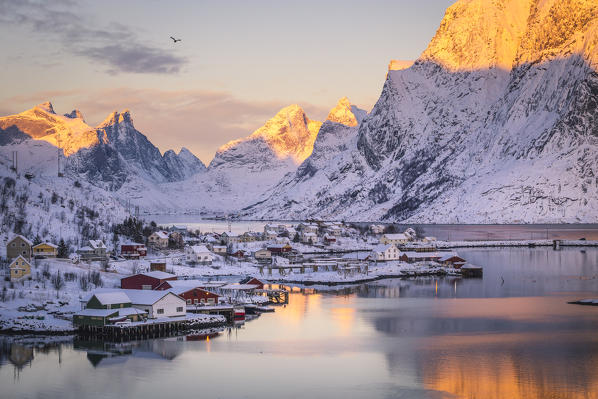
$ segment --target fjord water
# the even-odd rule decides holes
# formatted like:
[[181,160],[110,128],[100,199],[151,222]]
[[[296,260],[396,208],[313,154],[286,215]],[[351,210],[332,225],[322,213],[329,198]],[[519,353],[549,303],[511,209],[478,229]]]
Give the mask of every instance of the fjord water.
[[547,248],[464,249],[458,252],[470,261],[484,266],[484,279],[435,278],[395,279],[336,289],[319,287],[303,289],[295,288],[288,304],[243,325],[197,341],[173,338],[114,345],[74,341],[30,349],[30,345],[14,344],[6,337],[0,351],[0,398],[163,398],[191,396],[210,398],[498,398],[598,398],[598,307],[570,305],[567,301],[598,296],[598,248],[567,248],[557,251]]

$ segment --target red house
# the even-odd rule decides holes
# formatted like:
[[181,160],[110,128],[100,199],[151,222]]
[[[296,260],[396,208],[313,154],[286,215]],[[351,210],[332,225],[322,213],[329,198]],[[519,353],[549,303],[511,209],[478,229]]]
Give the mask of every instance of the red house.
[[245,284],[254,285],[258,286],[255,288],[259,289],[263,289],[265,284],[256,278],[252,277],[247,277],[239,282],[241,283],[239,284]]
[[281,253],[286,253],[291,251],[292,247],[288,244],[272,244],[267,247],[267,248],[272,254]]
[[149,272],[137,274],[127,277],[121,279],[121,289],[140,289],[152,290],[157,288],[161,284],[166,281],[178,280],[176,275],[159,271],[152,271]]
[[136,243],[127,243],[121,245],[121,256],[128,258],[136,258],[145,257],[147,254],[147,250],[144,244]]
[[180,280],[175,281],[166,281],[160,284],[155,290],[168,290],[185,299],[188,305],[209,304],[217,304],[219,299],[219,295],[208,291],[197,286],[202,283],[201,282],[190,280]]

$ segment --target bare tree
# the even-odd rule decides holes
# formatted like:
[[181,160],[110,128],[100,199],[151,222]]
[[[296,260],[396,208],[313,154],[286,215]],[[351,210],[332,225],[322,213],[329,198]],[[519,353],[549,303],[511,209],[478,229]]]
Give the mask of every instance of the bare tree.
[[56,291],[57,295],[57,299],[59,297],[59,293],[61,289],[65,287],[65,281],[59,270],[58,270],[56,274],[52,276],[51,281],[53,287]]

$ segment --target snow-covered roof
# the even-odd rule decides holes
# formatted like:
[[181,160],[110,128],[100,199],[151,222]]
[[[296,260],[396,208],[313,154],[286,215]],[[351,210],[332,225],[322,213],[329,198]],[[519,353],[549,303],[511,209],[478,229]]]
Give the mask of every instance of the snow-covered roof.
[[156,235],[158,238],[163,239],[168,239],[169,237],[167,232],[163,231],[157,231],[153,233],[152,234],[152,235]]
[[226,232],[222,233],[222,235],[226,235],[228,237],[239,237],[239,234],[232,232]]
[[196,246],[191,246],[189,247],[192,252],[196,254],[199,254],[210,253],[210,252],[206,246],[202,245],[194,245]]
[[145,272],[140,274],[158,279],[165,279],[175,277],[177,276],[173,274],[160,271],[151,271],[149,272]]
[[221,249],[225,249],[228,247],[221,245],[214,245],[213,248],[216,249],[216,248]]
[[259,286],[258,285],[252,284],[230,284],[220,287],[221,289],[226,290],[251,290],[255,289]]
[[127,290],[123,290],[130,299],[131,303],[134,305],[152,305],[154,304],[167,295],[174,294],[168,291],[143,290],[125,289]]
[[316,234],[311,232],[306,232],[308,233],[303,233],[303,236],[306,237],[316,237]]
[[76,316],[80,316],[101,317],[107,317],[119,313],[119,309],[92,309],[87,308],[75,313]]
[[126,303],[130,303],[131,301],[129,297],[125,293],[121,291],[111,291],[109,292],[97,292],[93,293],[92,297],[95,296],[102,305],[108,305]]
[[30,240],[25,237],[21,235],[15,235],[8,243],[12,242],[13,241],[18,238],[20,238],[29,245],[33,245],[33,244]]
[[404,254],[409,258],[415,259],[420,258],[440,258],[439,254],[435,252],[423,252],[409,251],[408,251],[401,253]]
[[377,244],[372,250],[372,252],[380,253],[384,252],[394,246],[391,244]]
[[127,242],[126,242],[120,245],[140,246],[145,246],[145,244],[133,242],[131,241]]
[[95,249],[98,248],[106,248],[105,244],[100,240],[89,240],[89,243],[91,247]]
[[84,246],[80,248],[79,247],[79,251],[93,251],[93,248],[92,248],[88,246]]
[[279,234],[275,231],[271,230],[267,230],[266,233],[266,234],[271,235],[276,235]]
[[406,240],[408,239],[407,235],[406,235],[402,233],[397,233],[395,234],[385,234],[384,237],[391,240]]
[[481,266],[473,265],[475,264],[466,263],[460,268],[463,269],[482,269],[482,267]]
[[459,257],[459,255],[455,252],[451,252],[447,253],[442,253],[442,255],[439,259],[439,261],[445,261],[453,257]]
[[58,246],[52,243],[48,242],[43,242],[39,244],[38,244],[33,247],[34,248],[44,245],[49,246],[56,249],[58,248]]

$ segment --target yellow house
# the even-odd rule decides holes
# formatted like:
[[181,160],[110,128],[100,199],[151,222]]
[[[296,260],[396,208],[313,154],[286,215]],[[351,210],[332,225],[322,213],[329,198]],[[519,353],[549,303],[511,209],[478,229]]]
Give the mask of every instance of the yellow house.
[[34,257],[38,256],[42,256],[50,258],[55,258],[57,255],[57,249],[58,247],[54,244],[46,242],[33,246],[33,255]]
[[16,259],[13,260],[9,267],[10,275],[10,280],[13,281],[19,280],[26,277],[31,275],[31,267],[29,263],[23,256],[19,255]]

